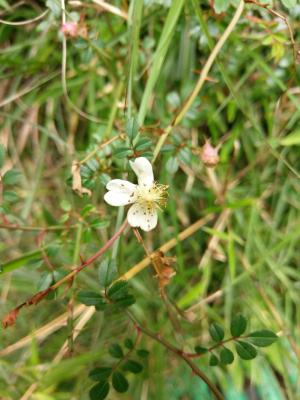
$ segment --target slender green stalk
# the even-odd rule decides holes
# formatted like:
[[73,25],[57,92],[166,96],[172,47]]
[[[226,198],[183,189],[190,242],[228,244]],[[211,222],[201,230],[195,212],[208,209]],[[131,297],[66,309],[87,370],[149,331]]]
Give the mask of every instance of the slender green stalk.
[[237,24],[241,16],[244,9],[244,0],[241,0],[231,21],[221,37],[215,46],[205,64],[202,70],[197,83],[184,105],[177,116],[174,119],[170,125],[166,128],[164,133],[159,139],[154,150],[153,161],[155,161],[162,147],[168,136],[171,132],[174,126],[177,126],[182,120],[190,108],[195,99],[199,93],[217,56],[225,43]]

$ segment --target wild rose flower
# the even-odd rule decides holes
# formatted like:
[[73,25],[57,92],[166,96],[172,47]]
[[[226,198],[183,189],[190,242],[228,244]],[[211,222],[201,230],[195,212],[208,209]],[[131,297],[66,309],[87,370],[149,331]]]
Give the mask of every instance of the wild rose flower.
[[156,227],[158,218],[157,213],[157,209],[166,204],[167,192],[167,186],[158,184],[154,181],[153,171],[151,163],[145,157],[140,157],[130,162],[130,165],[137,176],[138,180],[138,185],[125,180],[115,179],[110,181],[106,186],[108,191],[104,196],[104,200],[109,204],[113,206],[123,206],[131,204],[127,216],[128,223],[133,227],[138,227],[145,231],[150,231]]

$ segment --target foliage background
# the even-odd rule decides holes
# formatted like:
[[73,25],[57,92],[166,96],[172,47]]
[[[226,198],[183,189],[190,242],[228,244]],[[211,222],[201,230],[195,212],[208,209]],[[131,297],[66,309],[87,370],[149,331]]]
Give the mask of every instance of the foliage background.
[[[88,36],[67,39],[67,52],[63,47],[61,3],[55,0],[12,3],[0,0],[1,36],[0,68],[1,72],[0,103],[1,142],[6,150],[2,170],[0,302],[2,316],[39,290],[47,288],[103,245],[121,223],[126,214],[103,203],[106,181],[123,176],[134,179],[127,160],[140,154],[151,157],[163,130],[179,112],[195,85],[212,48],[232,18],[237,3],[225,0],[213,2],[193,0],[110,2],[125,15],[117,15],[100,6],[96,1],[66,2],[66,18],[86,25]],[[143,236],[148,248],[153,251],[202,218],[208,218],[205,224],[172,247],[166,255],[176,257],[176,274],[167,289],[170,298],[181,310],[193,312],[193,323],[183,319],[171,308],[180,327],[173,324],[159,295],[157,281],[150,266],[129,280],[137,302],[131,308],[140,321],[173,342],[188,349],[209,343],[208,326],[213,320],[228,329],[232,316],[239,312],[246,316],[252,330],[264,327],[277,332],[281,339],[250,363],[237,358],[231,366],[210,368],[207,358],[197,363],[219,386],[228,399],[299,399],[299,318],[299,203],[300,145],[299,58],[298,52],[300,6],[293,0],[268,2],[280,16],[286,14],[294,33],[294,43],[283,19],[256,4],[246,4],[243,15],[218,56],[201,91],[178,126],[171,131],[154,164],[156,180],[169,186],[169,201],[156,230]],[[106,348],[136,334],[125,313],[93,313],[92,307],[79,309],[77,295],[80,289],[99,290],[98,271],[100,261],[80,273],[71,287],[65,286],[39,304],[21,311],[14,326],[1,331],[0,399],[86,399],[93,382],[87,377],[90,367],[111,361]],[[141,343],[150,353],[141,376],[129,376],[130,388],[127,394],[110,393],[110,399],[211,399],[205,386],[176,358],[144,335]],[[122,275],[146,256],[130,230],[121,239],[109,254]],[[220,149],[220,162],[213,171],[201,163],[200,149],[207,137]],[[71,166],[74,160],[81,161],[82,184],[93,194],[80,196],[72,190]],[[140,130],[140,148],[131,149],[126,138],[126,120],[136,115]],[[46,11],[40,20],[18,25],[10,23],[32,19]],[[69,337],[69,353],[63,357],[60,348]],[[121,134],[119,138],[102,148],[102,143]],[[78,330],[76,310],[84,323]],[[66,60],[66,76],[60,72]]]

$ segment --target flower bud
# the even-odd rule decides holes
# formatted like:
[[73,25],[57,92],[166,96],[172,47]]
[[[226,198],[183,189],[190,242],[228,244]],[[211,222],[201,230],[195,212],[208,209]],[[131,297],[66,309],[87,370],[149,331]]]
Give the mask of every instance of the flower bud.
[[74,37],[76,37],[78,34],[78,23],[76,22],[66,22],[62,24],[61,30],[65,36]]
[[218,148],[215,148],[211,145],[209,140],[207,140],[204,145],[202,149],[201,155],[201,159],[205,166],[209,168],[212,168],[216,166],[219,162]]

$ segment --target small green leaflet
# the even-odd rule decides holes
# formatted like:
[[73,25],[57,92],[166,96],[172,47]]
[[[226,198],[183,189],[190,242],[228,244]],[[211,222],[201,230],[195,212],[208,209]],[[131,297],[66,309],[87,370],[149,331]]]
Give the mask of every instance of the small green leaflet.
[[102,288],[104,288],[108,287],[117,276],[118,272],[117,270],[117,266],[115,260],[110,260],[107,258],[100,263],[98,270],[98,275],[100,284]]
[[247,320],[240,314],[238,314],[232,318],[230,329],[232,336],[235,337],[241,336],[245,331],[247,326]]
[[143,368],[143,366],[141,364],[134,360],[128,359],[123,365],[123,369],[127,371],[131,372],[135,374],[142,372]]
[[94,380],[95,381],[100,381],[108,379],[112,372],[112,368],[108,367],[98,367],[100,368],[96,368],[90,371],[89,375],[90,379]]
[[282,3],[285,7],[290,8],[295,7],[297,4],[297,0],[281,0]]
[[101,381],[90,390],[89,395],[91,400],[104,400],[107,396],[109,392],[110,386],[108,382],[106,381]]
[[261,330],[250,333],[248,336],[249,341],[254,345],[258,347],[265,347],[269,346],[275,342],[278,338],[276,334],[271,331],[267,330]]
[[214,0],[214,8],[216,13],[218,13],[218,14],[223,12],[226,11],[230,4],[230,0]]
[[223,365],[227,365],[231,364],[234,360],[234,354],[228,349],[224,347],[221,351],[220,354],[220,360]]
[[237,354],[244,360],[249,360],[254,359],[257,355],[257,351],[255,348],[255,347],[248,343],[243,341],[239,341],[235,343]]
[[117,358],[122,358],[124,356],[122,348],[118,343],[113,343],[109,348],[109,352],[112,357]]
[[112,377],[112,384],[114,388],[117,392],[122,393],[126,392],[128,390],[129,384],[127,380],[123,374],[119,372],[114,372],[113,376]]
[[212,323],[209,328],[209,332],[211,337],[215,342],[219,342],[223,340],[224,336],[224,330],[219,324],[215,323]]

